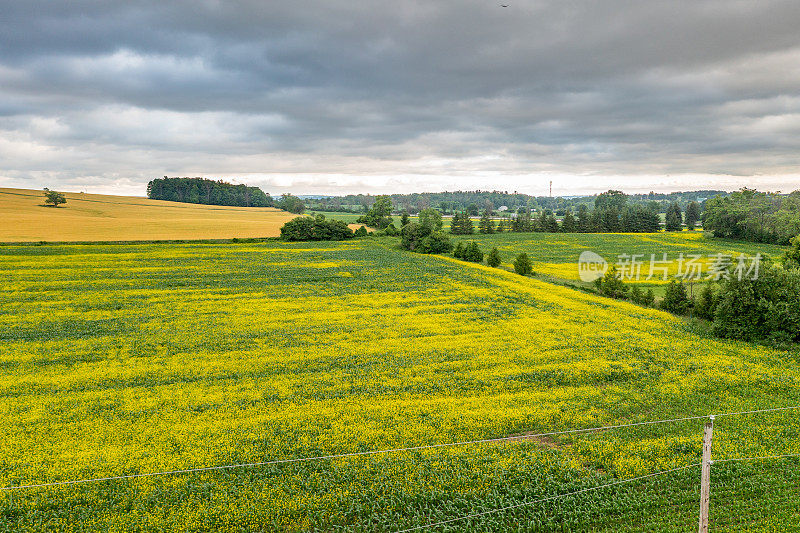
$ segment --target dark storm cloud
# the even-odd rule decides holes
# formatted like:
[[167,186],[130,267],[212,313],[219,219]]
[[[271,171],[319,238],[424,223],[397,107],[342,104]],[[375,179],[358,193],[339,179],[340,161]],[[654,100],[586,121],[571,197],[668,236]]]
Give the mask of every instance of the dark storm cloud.
[[496,172],[517,176],[539,172],[598,176],[672,174],[795,175],[800,131],[800,3],[789,1],[697,1],[675,2],[596,1],[512,2],[508,9],[487,1],[404,1],[366,4],[347,1],[300,2],[3,2],[0,24],[0,177],[12,184],[39,174],[55,180],[84,176],[113,180],[127,174],[134,184],[163,173],[250,173],[466,175]]

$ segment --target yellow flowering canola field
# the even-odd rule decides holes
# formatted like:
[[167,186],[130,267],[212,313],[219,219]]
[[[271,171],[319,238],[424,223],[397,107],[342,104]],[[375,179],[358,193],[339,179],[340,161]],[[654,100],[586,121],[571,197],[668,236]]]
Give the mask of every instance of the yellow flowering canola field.
[[65,193],[67,203],[57,208],[45,207],[43,191],[0,188],[0,242],[77,241],[116,241],[247,238],[277,237],[281,226],[296,215],[272,208],[237,207],[191,204],[134,197],[73,193]]
[[[422,256],[398,250],[394,239],[368,238],[344,243],[170,244],[0,246],[0,418],[0,483],[2,487],[473,440],[541,432],[800,404],[799,352],[708,338],[679,317],[497,270],[437,256]],[[391,531],[490,510],[700,461],[703,419],[625,429],[323,460],[0,492],[0,531],[198,531]],[[550,531],[554,530],[681,531],[696,527],[699,469],[693,469],[437,527],[432,531]],[[715,531],[794,529],[800,517],[800,460],[785,459],[715,464],[711,509]],[[798,411],[717,418],[714,458],[800,453]]]

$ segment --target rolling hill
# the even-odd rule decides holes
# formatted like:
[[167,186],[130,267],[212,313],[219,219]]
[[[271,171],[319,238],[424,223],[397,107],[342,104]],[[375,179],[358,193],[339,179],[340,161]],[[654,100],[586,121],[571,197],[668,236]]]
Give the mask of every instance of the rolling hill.
[[282,225],[296,215],[272,208],[254,208],[202,205],[172,202],[135,197],[74,193],[65,193],[67,204],[57,208],[44,206],[43,192],[35,190],[0,188],[0,217],[5,221],[0,227],[0,242],[73,241],[129,241],[277,237]]

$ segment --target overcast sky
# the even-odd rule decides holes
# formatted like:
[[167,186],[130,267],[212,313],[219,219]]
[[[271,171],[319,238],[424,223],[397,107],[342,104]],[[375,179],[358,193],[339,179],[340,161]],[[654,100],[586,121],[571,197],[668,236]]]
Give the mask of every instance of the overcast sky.
[[0,186],[143,195],[148,180],[165,175],[218,177],[259,186],[274,194],[289,191],[300,194],[495,189],[545,194],[552,179],[554,194],[572,194],[621,188],[629,192],[751,187],[788,192],[800,188],[800,6],[796,0],[652,1],[514,1],[452,0],[357,2],[351,0],[165,1],[0,0]]

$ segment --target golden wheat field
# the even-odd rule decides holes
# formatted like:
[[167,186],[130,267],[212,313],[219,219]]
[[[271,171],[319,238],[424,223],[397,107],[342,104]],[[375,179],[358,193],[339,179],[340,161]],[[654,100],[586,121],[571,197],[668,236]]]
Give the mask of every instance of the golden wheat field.
[[74,193],[65,193],[67,203],[57,208],[45,207],[43,192],[35,190],[0,188],[0,218],[4,221],[0,228],[0,241],[9,242],[65,241],[120,241],[245,238],[274,237],[279,235],[281,226],[296,215],[272,208],[254,208],[189,204],[135,197]]

